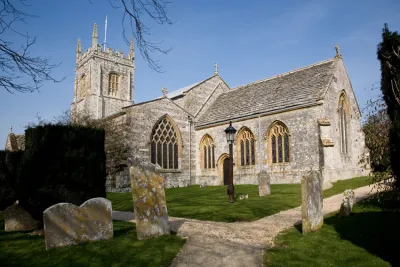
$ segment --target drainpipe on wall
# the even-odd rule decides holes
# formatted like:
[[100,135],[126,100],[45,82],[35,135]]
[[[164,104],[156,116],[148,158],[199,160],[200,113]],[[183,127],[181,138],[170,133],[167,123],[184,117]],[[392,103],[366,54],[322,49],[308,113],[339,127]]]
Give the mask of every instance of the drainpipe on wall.
[[261,168],[262,164],[261,149],[262,138],[261,135],[261,123],[260,116],[258,116],[258,127],[259,125],[258,134],[258,168],[260,173],[262,166]]
[[191,140],[192,126],[193,120],[190,115],[189,117],[188,115],[189,127],[189,185],[191,185],[191,176],[192,178],[191,171],[191,163],[192,165],[191,158]]

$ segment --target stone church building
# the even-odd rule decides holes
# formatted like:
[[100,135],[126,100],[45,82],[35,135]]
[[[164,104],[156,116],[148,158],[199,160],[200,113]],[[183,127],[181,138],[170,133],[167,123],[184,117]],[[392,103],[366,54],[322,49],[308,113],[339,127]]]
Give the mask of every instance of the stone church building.
[[[361,113],[338,46],[335,57],[307,66],[231,89],[218,73],[218,69],[209,77],[178,90],[170,92],[163,87],[161,97],[141,103],[134,103],[134,75],[135,67],[134,46],[132,41],[128,56],[109,48],[105,50],[98,43],[96,24],[93,31],[91,47],[83,53],[79,40],[76,53],[76,73],[71,114],[89,113],[97,119],[108,118],[129,125],[132,130],[126,138],[130,145],[134,156],[144,161],[159,164],[163,169],[167,187],[187,186],[194,184],[222,185],[227,183],[226,171],[229,155],[228,145],[224,131],[231,121],[237,132],[234,147],[234,184],[257,184],[257,174],[264,169],[270,174],[272,183],[299,183],[302,176],[309,170],[319,170],[323,174],[324,183],[368,174],[359,161],[367,155],[361,124]],[[108,190],[119,191],[128,178],[123,175],[108,181]]]

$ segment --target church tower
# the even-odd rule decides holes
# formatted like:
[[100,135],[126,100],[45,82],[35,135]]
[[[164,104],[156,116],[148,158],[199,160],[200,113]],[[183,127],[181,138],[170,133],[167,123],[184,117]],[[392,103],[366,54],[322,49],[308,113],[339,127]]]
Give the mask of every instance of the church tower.
[[76,114],[89,115],[96,119],[100,119],[119,112],[122,107],[133,104],[134,83],[134,44],[132,39],[130,45],[130,53],[125,57],[123,53],[117,50],[115,51],[111,48],[104,49],[98,43],[98,38],[97,25],[94,24],[92,39],[92,44],[86,52],[82,53],[81,43],[79,38],[76,51],[76,61],[74,91],[74,98],[71,107],[71,117],[75,116]]

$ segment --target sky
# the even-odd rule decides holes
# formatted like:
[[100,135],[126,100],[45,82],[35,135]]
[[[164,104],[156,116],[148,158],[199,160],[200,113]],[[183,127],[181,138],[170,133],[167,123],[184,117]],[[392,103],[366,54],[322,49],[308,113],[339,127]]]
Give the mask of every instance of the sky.
[[[170,92],[210,77],[214,71],[214,63],[218,62],[220,75],[231,88],[239,86],[331,58],[335,56],[335,44],[339,44],[348,73],[359,104],[362,110],[369,99],[376,98],[379,92],[370,89],[380,84],[380,67],[376,55],[377,45],[381,39],[381,32],[385,22],[389,24],[389,29],[400,31],[400,21],[398,16],[400,9],[400,0],[334,0],[301,1],[297,0],[266,1],[214,0],[171,0],[166,9],[168,17],[173,21],[173,25],[158,25],[145,16],[143,21],[150,26],[151,35],[148,40],[162,43],[161,47],[173,49],[166,55],[157,53],[151,55],[162,67],[163,73],[158,73],[151,69],[136,48],[134,91],[134,101],[137,103],[161,96],[161,88],[166,87]],[[10,94],[4,88],[0,88],[0,148],[5,143],[12,124],[14,133],[23,133],[27,124],[37,122],[37,116],[49,120],[69,109],[73,99],[76,41],[81,38],[83,51],[90,47],[93,24],[97,22],[99,33],[99,43],[103,43],[105,15],[108,15],[107,46],[128,53],[129,49],[122,36],[122,8],[113,8],[107,0],[71,0],[65,1],[43,0],[38,1],[28,0],[28,5],[22,9],[26,12],[36,16],[27,20],[25,24],[16,25],[18,30],[37,37],[37,41],[30,51],[31,55],[52,59],[52,63],[61,64],[51,72],[55,78],[64,78],[61,83],[45,82],[39,92]],[[21,40],[13,32],[0,35],[3,40],[13,40],[16,47]],[[118,4],[120,0],[110,0],[113,4]]]

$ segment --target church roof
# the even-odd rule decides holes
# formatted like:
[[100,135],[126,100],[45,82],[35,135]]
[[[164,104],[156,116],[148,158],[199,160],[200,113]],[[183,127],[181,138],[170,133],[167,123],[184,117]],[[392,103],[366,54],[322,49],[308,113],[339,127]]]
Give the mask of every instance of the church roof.
[[298,107],[316,105],[318,100],[321,100],[325,91],[332,77],[336,59],[334,58],[285,73],[251,83],[243,86],[240,86],[220,95],[205,113],[198,120],[197,126],[204,126],[210,124],[227,121],[260,114],[273,113]]

